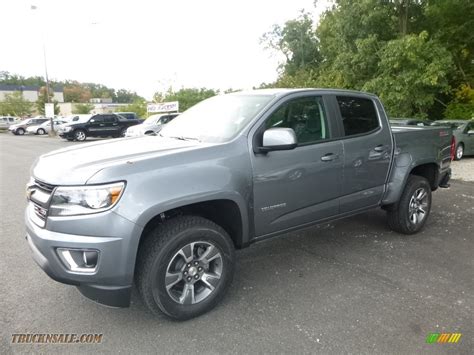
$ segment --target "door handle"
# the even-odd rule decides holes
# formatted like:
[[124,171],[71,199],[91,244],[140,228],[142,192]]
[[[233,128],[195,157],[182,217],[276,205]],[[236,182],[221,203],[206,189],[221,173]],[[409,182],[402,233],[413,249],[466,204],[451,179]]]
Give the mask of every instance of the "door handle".
[[102,127],[105,125],[103,124],[98,125]]
[[382,152],[386,151],[388,147],[385,145],[379,144],[381,145],[377,145],[374,149],[374,151],[378,152]]
[[338,160],[338,155],[333,153],[329,153],[325,154],[325,155],[321,157],[321,161],[327,162],[336,160],[337,158]]

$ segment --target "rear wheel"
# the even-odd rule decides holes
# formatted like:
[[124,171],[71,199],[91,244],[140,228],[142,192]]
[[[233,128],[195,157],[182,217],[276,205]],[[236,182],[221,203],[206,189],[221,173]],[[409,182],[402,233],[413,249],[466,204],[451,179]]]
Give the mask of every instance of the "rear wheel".
[[463,156],[464,152],[464,147],[462,143],[459,143],[456,148],[455,156],[455,160],[461,160]]
[[82,130],[77,130],[74,132],[74,136],[75,140],[80,141],[85,141],[87,137],[85,132]]
[[148,235],[139,250],[136,272],[136,281],[139,292],[148,308],[155,313],[161,311],[173,319],[184,320],[198,316],[214,308],[224,296],[231,283],[234,269],[234,246],[229,236],[221,227],[210,221],[201,217],[191,216],[184,216],[175,218],[161,225]]
[[387,209],[388,223],[390,228],[397,232],[405,234],[413,234],[418,232],[424,227],[429,215],[431,207],[431,187],[427,179],[423,177],[412,175],[410,175],[408,179],[400,200],[394,205]]

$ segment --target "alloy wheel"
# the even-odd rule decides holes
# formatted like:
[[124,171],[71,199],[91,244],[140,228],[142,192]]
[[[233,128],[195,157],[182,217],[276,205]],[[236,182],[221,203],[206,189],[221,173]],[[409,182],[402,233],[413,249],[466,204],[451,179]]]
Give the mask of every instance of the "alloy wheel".
[[409,206],[409,212],[408,214],[410,223],[416,225],[422,223],[426,217],[428,210],[428,195],[427,191],[423,188],[418,188],[414,193],[410,199]]
[[165,284],[168,295],[176,302],[180,304],[195,304],[204,300],[210,296],[216,288],[220,282],[223,269],[223,262],[220,250],[214,245],[208,242],[200,241],[190,243],[179,250],[171,259],[166,271]]
[[462,158],[463,154],[463,147],[462,145],[458,145],[458,146],[456,150],[456,156],[457,160],[460,160]]

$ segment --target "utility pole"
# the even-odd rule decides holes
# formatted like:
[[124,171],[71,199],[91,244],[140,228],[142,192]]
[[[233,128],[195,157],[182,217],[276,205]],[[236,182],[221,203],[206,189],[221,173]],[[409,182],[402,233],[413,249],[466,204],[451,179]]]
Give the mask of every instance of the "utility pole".
[[[46,101],[47,103],[51,103],[50,92],[50,86],[47,67],[47,58],[46,51],[45,36],[44,32],[43,33],[43,38],[42,42],[43,48],[44,70],[45,70],[46,90],[46,94],[47,98]],[[54,127],[54,118],[55,117],[50,117],[50,121],[51,129],[49,133],[50,136],[55,136],[56,134]],[[30,9],[33,10],[38,10],[37,6],[35,5],[31,5]],[[54,116],[54,110],[53,112],[53,116]],[[45,29],[43,31],[47,31]]]

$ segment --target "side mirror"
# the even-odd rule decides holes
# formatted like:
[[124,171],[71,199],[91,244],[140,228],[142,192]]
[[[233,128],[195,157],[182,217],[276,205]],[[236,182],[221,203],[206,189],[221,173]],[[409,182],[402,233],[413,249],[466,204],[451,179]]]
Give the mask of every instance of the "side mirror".
[[469,136],[474,135],[474,130],[469,130],[467,133]]
[[293,129],[289,128],[270,128],[264,132],[263,137],[263,143],[262,147],[258,147],[260,152],[266,152],[278,150],[289,150],[294,149],[297,145],[297,140],[296,135]]

